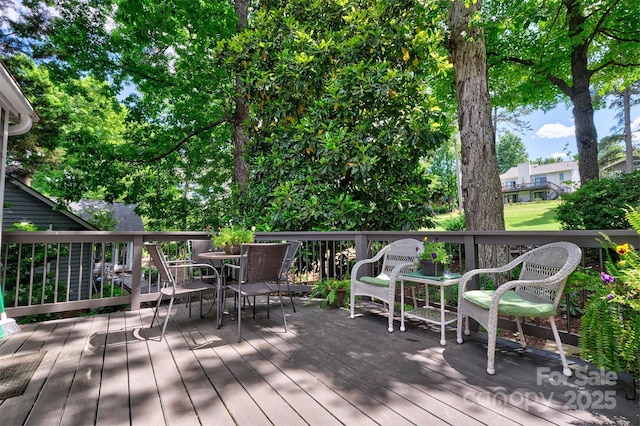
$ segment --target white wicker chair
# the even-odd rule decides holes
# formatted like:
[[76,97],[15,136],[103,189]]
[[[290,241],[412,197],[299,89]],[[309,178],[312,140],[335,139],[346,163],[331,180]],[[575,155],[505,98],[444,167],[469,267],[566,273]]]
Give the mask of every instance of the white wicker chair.
[[[520,318],[537,317],[549,318],[551,327],[563,365],[563,373],[568,377],[572,374],[567,362],[555,322],[554,317],[568,277],[577,267],[581,259],[581,249],[574,244],[567,242],[555,242],[535,248],[523,254],[504,266],[495,268],[477,269],[467,272],[461,277],[459,285],[457,334],[457,342],[462,344],[462,319],[466,317],[465,335],[469,334],[469,317],[475,318],[488,332],[487,367],[487,374],[495,374],[494,364],[498,315],[515,315],[521,346],[526,348],[526,344]],[[472,278],[480,274],[493,274],[511,271],[517,267],[521,267],[518,279],[509,281],[501,285],[495,290],[468,290],[467,287]]]
[[[350,317],[355,318],[355,297],[361,295],[379,299],[386,303],[389,311],[388,324],[388,331],[393,332],[393,322],[396,287],[396,280],[401,273],[417,270],[417,257],[424,249],[423,242],[415,239],[400,239],[382,248],[374,257],[357,261],[351,272],[350,307]],[[361,268],[380,261],[383,256],[381,272],[377,277],[362,276]]]

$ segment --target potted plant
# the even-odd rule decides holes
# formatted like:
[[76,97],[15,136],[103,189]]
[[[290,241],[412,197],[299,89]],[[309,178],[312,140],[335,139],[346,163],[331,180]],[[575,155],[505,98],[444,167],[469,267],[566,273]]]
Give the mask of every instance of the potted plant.
[[[636,382],[640,377],[640,307],[640,256],[631,244],[617,244],[604,234],[600,234],[604,237],[600,242],[606,250],[607,258],[604,271],[600,273],[600,281],[598,289],[588,298],[581,321],[580,338],[579,342],[581,357],[593,363],[597,368],[617,372],[625,371],[631,374],[634,380],[634,391]],[[627,219],[634,229],[640,233],[640,212],[634,209],[626,210]]]
[[333,278],[329,278],[315,282],[309,296],[311,298],[322,298],[321,307],[325,307],[328,304],[334,307],[347,307],[350,299],[350,279],[346,278],[341,280]]
[[437,239],[433,240],[429,240],[428,237],[424,237],[423,241],[424,251],[418,256],[418,260],[421,267],[423,275],[428,276],[439,276],[444,273],[445,267],[450,261],[450,256],[445,244]]
[[254,234],[253,230],[244,228],[237,226],[231,226],[229,227],[221,228],[218,233],[213,236],[212,238],[214,246],[223,250],[228,253],[235,254],[240,254],[241,245],[245,243],[251,243],[254,239]]

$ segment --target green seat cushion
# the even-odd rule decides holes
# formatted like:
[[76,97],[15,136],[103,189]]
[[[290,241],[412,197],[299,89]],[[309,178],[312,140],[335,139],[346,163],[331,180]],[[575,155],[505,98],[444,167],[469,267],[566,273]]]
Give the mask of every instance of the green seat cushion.
[[390,279],[386,274],[382,273],[381,274],[375,277],[364,276],[358,279],[360,280],[361,282],[372,285],[384,287],[388,287],[390,283]]
[[[499,302],[498,312],[502,314],[523,317],[552,316],[556,316],[556,311],[554,305],[550,303],[537,303],[528,301],[520,296],[514,291],[507,291],[502,297]],[[492,298],[495,292],[494,290],[472,290],[464,293],[464,299],[487,310],[490,308]]]

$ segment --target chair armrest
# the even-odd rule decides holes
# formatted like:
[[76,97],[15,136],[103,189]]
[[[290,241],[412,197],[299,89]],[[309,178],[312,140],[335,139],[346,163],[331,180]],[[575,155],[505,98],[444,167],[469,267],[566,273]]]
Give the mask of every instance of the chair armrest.
[[222,265],[223,270],[226,267],[233,269],[239,270],[242,268],[238,265],[227,263],[226,263]]
[[417,268],[417,264],[414,262],[408,262],[406,263],[400,264],[396,266],[391,270],[390,277],[390,283],[395,283],[396,280],[399,275],[405,272],[407,272],[407,268],[413,268],[415,271]]
[[[174,264],[170,264],[167,262],[169,268],[174,269],[191,269],[189,270],[198,269],[206,269],[208,273],[215,276],[219,281],[220,277],[219,272],[211,264],[205,263],[196,263],[192,261],[184,261],[188,263]],[[181,260],[177,262],[182,262]]]
[[353,267],[351,271],[351,279],[354,280],[358,275],[358,271],[361,267],[365,265],[374,263],[379,261],[388,249],[388,245],[379,251],[371,258],[363,259],[356,262]]
[[474,269],[463,274],[460,279],[459,286],[459,300],[463,299],[463,295],[467,290],[467,286],[473,277],[478,275],[485,274],[491,274],[507,272],[515,268],[519,264],[522,262],[518,259],[515,260],[505,265],[499,267]]
[[187,266],[189,263],[189,265],[194,263],[192,260],[188,259],[182,259],[184,260],[179,259],[178,260],[174,260],[166,261],[167,265],[174,267],[174,266],[183,265]]

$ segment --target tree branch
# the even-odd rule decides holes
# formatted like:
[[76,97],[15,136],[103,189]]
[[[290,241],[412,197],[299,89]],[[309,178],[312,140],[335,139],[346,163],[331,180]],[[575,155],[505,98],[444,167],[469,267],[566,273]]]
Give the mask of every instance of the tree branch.
[[150,159],[136,160],[130,160],[122,158],[117,158],[118,160],[126,162],[130,162],[132,164],[144,164],[153,163],[167,157],[171,154],[175,152],[183,146],[193,137],[203,133],[212,129],[222,124],[230,121],[228,117],[224,117],[201,128],[193,131],[189,133],[181,140],[170,149]]
[[632,67],[636,67],[640,66],[640,63],[622,63],[617,61],[611,60],[604,63],[590,71],[590,75],[592,75],[605,68],[609,66],[616,66],[624,68]]
[[561,90],[561,91],[570,98],[573,91],[571,87],[563,80],[562,79],[557,77],[552,74],[547,74],[546,79]]

